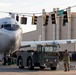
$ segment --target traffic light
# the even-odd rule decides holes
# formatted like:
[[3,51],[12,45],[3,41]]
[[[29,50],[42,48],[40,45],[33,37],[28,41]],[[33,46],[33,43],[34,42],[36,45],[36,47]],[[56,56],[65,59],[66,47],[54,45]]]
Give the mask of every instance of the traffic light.
[[69,12],[65,11],[63,13],[63,23],[64,27],[66,24],[65,23],[69,22],[68,13]]
[[16,17],[16,21],[19,21],[19,15],[17,13]]
[[49,16],[45,13],[44,16],[43,20],[43,24],[44,26],[48,25]]
[[68,16],[68,12],[66,11],[63,12],[64,17],[63,18],[65,22],[69,22]]
[[32,24],[35,24],[36,26],[37,22],[37,16],[34,15],[36,14],[33,14],[32,19]]
[[51,16],[52,24],[56,24],[56,13],[55,12],[51,14]]
[[27,24],[27,18],[25,17],[21,17],[21,24]]

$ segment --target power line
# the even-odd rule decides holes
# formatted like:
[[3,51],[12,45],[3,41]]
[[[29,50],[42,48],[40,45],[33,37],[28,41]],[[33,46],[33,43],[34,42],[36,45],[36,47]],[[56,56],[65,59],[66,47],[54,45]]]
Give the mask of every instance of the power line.
[[[72,6],[69,8],[73,8],[76,7],[76,5]],[[68,8],[63,8],[65,9],[60,9],[62,10],[66,10]]]

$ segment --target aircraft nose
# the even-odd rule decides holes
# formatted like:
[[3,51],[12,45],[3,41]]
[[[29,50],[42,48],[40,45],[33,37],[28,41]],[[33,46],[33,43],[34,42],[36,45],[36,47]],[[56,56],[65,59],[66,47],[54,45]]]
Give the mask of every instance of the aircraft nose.
[[19,29],[18,31],[14,31],[10,33],[0,33],[0,52],[9,52],[7,51],[12,50],[13,51],[18,49],[20,45],[21,39],[21,31]]
[[12,50],[15,49],[19,48],[21,40],[21,32],[17,31],[19,32],[13,33],[13,34],[10,39],[11,39],[10,43],[10,47]]
[[16,42],[20,40],[21,38],[21,33],[22,32],[18,31],[16,32],[11,35],[11,39],[12,41],[16,41]]

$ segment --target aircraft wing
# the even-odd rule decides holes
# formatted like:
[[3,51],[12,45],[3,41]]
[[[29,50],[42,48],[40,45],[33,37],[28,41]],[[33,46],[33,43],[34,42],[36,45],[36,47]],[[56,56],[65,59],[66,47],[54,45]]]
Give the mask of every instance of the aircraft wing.
[[25,41],[21,42],[21,48],[26,47],[35,47],[40,44],[43,45],[47,45],[45,44],[49,45],[53,45],[56,44],[54,45],[61,44],[65,44],[76,43],[76,39],[69,39],[65,40],[54,40],[42,41]]

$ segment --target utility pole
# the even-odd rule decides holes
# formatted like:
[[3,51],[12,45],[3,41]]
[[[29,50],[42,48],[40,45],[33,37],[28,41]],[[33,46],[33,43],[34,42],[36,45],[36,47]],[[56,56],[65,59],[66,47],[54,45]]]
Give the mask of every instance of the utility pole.
[[[56,40],[59,40],[59,16],[56,16]],[[57,8],[56,12],[60,9],[58,8]]]
[[57,10],[58,12],[59,8],[54,8],[53,11],[54,14],[55,12],[55,23],[51,23],[53,24],[53,40],[59,40],[59,16],[57,16]]
[[[56,40],[56,24],[53,24],[53,40]],[[53,12],[57,11],[56,10],[56,8],[53,8]]]
[[68,12],[68,17],[69,15],[68,19],[69,17],[69,22],[67,24],[68,29],[67,34],[67,39],[71,39],[72,38],[71,33],[71,7],[69,7],[66,9]]
[[44,23],[43,22],[45,11],[45,9],[43,9],[42,12],[43,16],[42,14],[42,40],[45,40],[45,27],[47,27],[43,25]]

